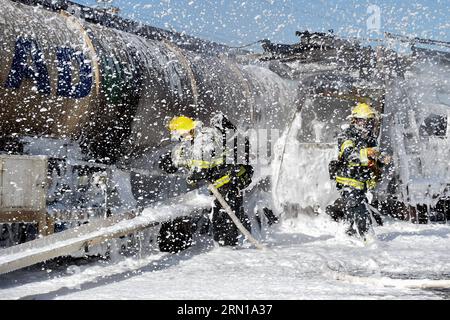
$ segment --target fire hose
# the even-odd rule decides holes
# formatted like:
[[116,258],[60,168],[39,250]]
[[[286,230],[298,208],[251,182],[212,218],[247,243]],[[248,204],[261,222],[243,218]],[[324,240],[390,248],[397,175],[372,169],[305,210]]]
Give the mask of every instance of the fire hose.
[[243,225],[239,219],[235,214],[229,205],[222,196],[218,190],[214,185],[210,184],[208,186],[208,190],[210,190],[214,196],[219,202],[232,220],[235,225],[250,242],[255,245],[256,248],[260,249],[264,249],[265,247],[254,238],[251,234]]

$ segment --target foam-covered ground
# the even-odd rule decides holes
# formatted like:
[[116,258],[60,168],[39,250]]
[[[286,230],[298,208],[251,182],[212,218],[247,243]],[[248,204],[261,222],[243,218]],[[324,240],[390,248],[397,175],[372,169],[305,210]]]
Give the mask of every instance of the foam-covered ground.
[[437,299],[450,297],[448,282],[443,280],[450,279],[450,225],[414,225],[409,223],[388,220],[383,227],[375,227],[376,239],[366,245],[351,240],[343,235],[344,227],[324,217],[301,216],[296,219],[285,220],[266,234],[265,241],[269,249],[261,251],[246,246],[236,249],[218,247],[209,238],[198,242],[194,247],[175,255],[156,252],[152,255],[130,258],[121,258],[113,262],[94,261],[83,265],[65,265],[48,270],[29,269],[0,276],[0,299],[30,298],[41,299],[268,299]]

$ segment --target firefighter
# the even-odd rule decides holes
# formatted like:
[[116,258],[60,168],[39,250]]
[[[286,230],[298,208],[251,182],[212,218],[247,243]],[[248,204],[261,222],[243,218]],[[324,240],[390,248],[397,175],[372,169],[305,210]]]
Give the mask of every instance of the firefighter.
[[[203,182],[212,183],[219,191],[236,215],[247,229],[251,231],[250,222],[244,211],[242,192],[251,182],[253,171],[252,167],[248,165],[226,163],[228,151],[226,147],[226,137],[224,124],[231,124],[221,113],[211,120],[212,127],[205,127],[202,122],[183,116],[173,117],[169,123],[169,128],[172,141],[180,141],[169,154],[164,155],[160,161],[160,168],[169,173],[174,173],[180,168],[186,168],[189,172],[187,182],[193,186]],[[213,237],[220,245],[231,246],[237,245],[239,236],[238,230],[216,198],[213,205],[212,227]]]
[[377,134],[379,123],[379,113],[365,103],[358,103],[348,118],[350,121],[350,125],[338,138],[338,147],[339,153],[338,160],[334,162],[330,169],[331,176],[335,179],[337,188],[340,192],[342,198],[338,201],[342,207],[343,218],[347,220],[349,224],[347,234],[351,236],[358,235],[364,238],[371,224],[370,216],[366,205],[367,201],[366,193],[375,188],[380,178],[380,166],[390,163],[390,158],[381,154],[377,144]]

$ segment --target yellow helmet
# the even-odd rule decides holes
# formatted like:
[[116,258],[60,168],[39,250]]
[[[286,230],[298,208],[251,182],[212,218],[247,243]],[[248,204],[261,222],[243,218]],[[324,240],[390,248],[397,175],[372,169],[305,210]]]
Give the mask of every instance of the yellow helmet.
[[172,118],[169,123],[168,127],[171,133],[172,132],[176,131],[183,132],[188,132],[194,129],[196,125],[196,122],[192,119],[188,117],[182,116],[178,116],[173,118]]
[[378,112],[365,103],[358,103],[358,105],[353,109],[351,114],[348,118],[368,119],[376,119],[380,118]]

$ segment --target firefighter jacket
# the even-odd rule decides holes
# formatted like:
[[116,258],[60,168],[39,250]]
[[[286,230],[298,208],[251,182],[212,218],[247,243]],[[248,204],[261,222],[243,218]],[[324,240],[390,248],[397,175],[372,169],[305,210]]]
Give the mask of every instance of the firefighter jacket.
[[251,166],[227,164],[225,162],[228,150],[224,150],[223,135],[219,129],[214,127],[205,127],[200,121],[195,129],[193,140],[182,142],[173,148],[171,156],[173,165],[179,168],[181,167],[189,169],[188,183],[194,184],[202,180],[206,180],[214,184],[216,188],[233,185],[241,189],[245,188],[251,181],[251,177],[253,173]]
[[339,168],[336,173],[335,177],[338,187],[350,187],[354,189],[361,190],[374,189],[380,178],[380,166],[381,164],[379,160],[381,156],[377,144],[377,139],[373,136],[363,136],[360,131],[353,126],[349,126],[338,138],[338,147],[339,153],[338,160]]
[[173,164],[177,167],[187,168],[190,173],[200,172],[204,169],[210,169],[222,164],[224,159],[223,146],[223,139],[222,134],[218,129],[214,128],[205,127],[200,122],[195,129],[193,140],[180,142],[180,143],[172,149],[172,158]]

